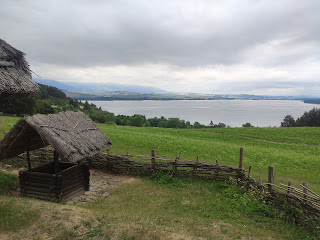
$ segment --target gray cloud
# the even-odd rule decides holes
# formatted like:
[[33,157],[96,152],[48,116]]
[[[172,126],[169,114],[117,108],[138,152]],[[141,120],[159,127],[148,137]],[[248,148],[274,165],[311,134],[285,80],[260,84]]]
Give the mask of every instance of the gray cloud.
[[[147,65],[169,66],[171,70],[176,67],[186,72],[198,67],[234,66],[243,65],[268,71],[285,65],[288,70],[291,65],[301,64],[301,71],[304,71],[304,62],[319,64],[320,34],[317,24],[320,20],[315,1],[287,0],[272,1],[266,0],[251,0],[233,1],[229,0],[207,1],[192,0],[160,1],[140,0],[136,1],[114,0],[106,1],[98,0],[94,1],[78,0],[64,1],[16,0],[18,1],[2,0],[0,11],[0,20],[1,38],[18,48],[26,52],[32,67],[39,71],[43,77],[62,79],[61,75],[83,70],[87,72],[77,76],[85,81],[88,74],[96,67],[130,66],[134,69]],[[149,79],[163,78],[167,81],[184,81],[181,77],[172,76],[172,71],[165,71]],[[277,79],[281,79],[277,75],[271,83],[283,88]],[[205,77],[214,81],[219,80],[220,75]],[[295,77],[286,75],[286,81],[292,81]],[[112,81],[123,79],[115,74]],[[240,73],[234,72],[235,82],[239,77]],[[139,83],[139,78],[131,80]],[[251,86],[262,86],[255,83]],[[151,79],[148,84],[154,84]],[[226,83],[233,83],[230,79]]]
[[[235,3],[230,1],[188,1],[176,1],[172,3],[164,1],[52,1],[48,2],[38,1],[21,1],[19,5],[16,1],[5,1],[0,9],[2,36],[7,40],[15,43],[25,50],[32,59],[48,63],[76,66],[108,65],[121,64],[161,63],[177,65],[196,66],[210,64],[232,64],[247,60],[241,54],[257,44],[264,44],[274,40],[289,39],[292,49],[302,41],[311,43],[316,42],[312,26],[317,14],[312,5],[312,1],[279,1],[275,2],[250,0]],[[298,59],[305,56],[293,56]],[[264,54],[259,51],[255,54]]]

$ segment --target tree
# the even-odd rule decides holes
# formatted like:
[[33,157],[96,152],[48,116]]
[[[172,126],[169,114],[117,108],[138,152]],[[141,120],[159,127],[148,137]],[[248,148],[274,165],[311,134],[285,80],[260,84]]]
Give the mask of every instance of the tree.
[[194,128],[202,128],[202,125],[198,122],[197,121],[193,124]]
[[283,122],[281,122],[281,127],[294,127],[295,125],[295,120],[291,115],[287,115],[283,120]]
[[251,125],[252,124],[248,122],[244,124],[243,123],[242,127],[253,127],[255,126]]
[[84,108],[82,108],[86,111],[89,111],[91,107],[90,106],[88,102],[89,101],[85,101]]
[[144,117],[142,115],[138,114],[137,114],[132,117],[130,117],[130,122],[131,124],[130,123],[131,126],[142,127],[144,121]]
[[303,126],[316,127],[320,126],[320,109],[314,108],[308,112],[306,112],[300,117],[296,120],[296,126]]

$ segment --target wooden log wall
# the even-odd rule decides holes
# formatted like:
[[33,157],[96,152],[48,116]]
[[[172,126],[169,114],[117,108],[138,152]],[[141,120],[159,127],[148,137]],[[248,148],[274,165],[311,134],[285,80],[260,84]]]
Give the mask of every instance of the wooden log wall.
[[[20,187],[21,195],[25,197],[35,198],[45,200],[56,202],[60,202],[66,200],[75,195],[85,191],[89,190],[89,179],[90,177],[89,168],[87,164],[82,163],[68,168],[56,174],[45,173],[41,172],[29,171],[20,171],[19,175],[20,179]],[[47,166],[39,167],[39,171],[48,168],[52,163]]]

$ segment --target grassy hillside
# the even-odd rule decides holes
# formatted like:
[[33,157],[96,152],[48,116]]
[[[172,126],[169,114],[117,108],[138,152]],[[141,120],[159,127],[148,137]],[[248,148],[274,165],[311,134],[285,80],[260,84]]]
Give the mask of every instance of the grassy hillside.
[[112,139],[113,143],[112,153],[124,153],[127,151],[132,154],[150,154],[151,149],[156,149],[156,154],[170,156],[180,156],[181,158],[196,159],[197,154],[200,161],[214,162],[217,160],[221,163],[237,166],[239,157],[239,148],[244,146],[244,166],[247,170],[251,164],[252,167],[252,173],[254,177],[258,177],[258,169],[261,168],[262,176],[262,180],[267,181],[267,168],[270,164],[275,167],[275,181],[285,183],[289,181],[295,185],[305,182],[318,193],[320,192],[320,184],[319,180],[320,172],[320,128],[235,128],[213,129],[178,129],[144,128],[126,127],[110,125],[99,125],[102,130]]
[[[272,239],[317,239],[312,234],[294,224],[292,216],[295,210],[289,208],[284,211],[275,207],[265,205],[236,187],[220,183],[213,183],[197,180],[179,179],[166,175],[158,175],[151,178],[134,178],[112,191],[110,195],[87,206],[59,204],[4,195],[7,191],[0,192],[0,239],[7,239],[143,239]],[[260,166],[266,181],[267,165],[276,166],[276,180],[284,182],[290,180],[295,183],[306,182],[318,193],[320,189],[318,180],[319,172],[319,142],[316,137],[320,134],[320,128],[281,128],[195,129],[172,129],[127,127],[102,124],[98,126],[113,140],[113,153],[150,154],[150,150],[154,148],[157,154],[173,156],[179,155],[183,158],[195,159],[198,154],[201,161],[216,162],[238,166],[239,146],[245,147],[244,164],[246,168],[251,165],[256,176]],[[0,117],[0,137],[12,127],[17,118]],[[8,181],[16,178],[0,173],[0,181]]]

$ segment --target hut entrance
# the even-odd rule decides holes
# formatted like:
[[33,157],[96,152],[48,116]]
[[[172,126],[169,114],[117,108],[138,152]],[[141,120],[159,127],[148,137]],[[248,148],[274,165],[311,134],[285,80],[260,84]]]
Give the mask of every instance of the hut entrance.
[[[93,121],[81,112],[61,112],[63,113],[48,115],[37,115],[25,118],[19,121],[4,138],[0,143],[0,159],[17,156],[19,154],[27,151],[28,170],[19,172],[21,195],[23,196],[58,202],[60,202],[89,189],[89,168],[85,160],[101,151],[111,149],[111,141],[96,125]],[[32,168],[29,151],[41,148],[47,145],[51,145],[54,149],[53,162],[36,168]]]

